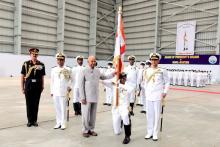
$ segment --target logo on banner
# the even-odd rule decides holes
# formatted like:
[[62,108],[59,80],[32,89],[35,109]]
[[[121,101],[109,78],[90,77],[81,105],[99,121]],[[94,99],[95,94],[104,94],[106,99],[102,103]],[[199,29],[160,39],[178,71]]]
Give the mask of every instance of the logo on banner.
[[181,22],[177,23],[177,30],[176,47],[176,55],[194,55],[194,50],[195,38],[195,34],[196,22],[194,21],[190,21],[186,22]]
[[214,64],[217,63],[217,57],[215,56],[210,56],[208,60],[210,64]]

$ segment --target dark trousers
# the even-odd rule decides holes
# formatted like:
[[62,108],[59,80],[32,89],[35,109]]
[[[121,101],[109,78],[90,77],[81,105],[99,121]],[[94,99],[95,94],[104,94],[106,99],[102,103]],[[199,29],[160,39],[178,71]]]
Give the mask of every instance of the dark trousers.
[[26,104],[27,118],[29,123],[32,123],[37,122],[38,112],[39,104],[41,93],[41,89],[37,88],[39,89],[32,89],[25,91]]
[[129,121],[130,121],[129,125],[124,125],[125,137],[130,137],[131,135],[131,119],[129,114]]
[[77,103],[73,103],[73,107],[75,112],[75,114],[80,115],[81,115],[81,103],[79,102],[75,102]]

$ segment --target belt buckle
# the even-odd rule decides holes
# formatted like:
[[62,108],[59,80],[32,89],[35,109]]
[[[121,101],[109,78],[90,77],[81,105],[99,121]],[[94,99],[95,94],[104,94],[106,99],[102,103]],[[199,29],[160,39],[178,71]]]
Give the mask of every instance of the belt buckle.
[[36,82],[36,79],[33,79],[31,80],[33,84],[34,83]]

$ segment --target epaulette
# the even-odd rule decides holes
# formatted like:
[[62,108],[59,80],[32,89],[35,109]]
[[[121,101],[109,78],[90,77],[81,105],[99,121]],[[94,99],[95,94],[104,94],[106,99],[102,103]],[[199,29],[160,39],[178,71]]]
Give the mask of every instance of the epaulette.
[[58,67],[56,66],[52,66],[54,67],[50,67],[53,68]]

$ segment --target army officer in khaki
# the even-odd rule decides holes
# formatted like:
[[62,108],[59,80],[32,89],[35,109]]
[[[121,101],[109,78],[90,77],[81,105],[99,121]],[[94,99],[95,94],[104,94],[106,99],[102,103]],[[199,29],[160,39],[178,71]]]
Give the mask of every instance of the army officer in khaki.
[[97,134],[94,130],[95,126],[96,115],[98,98],[99,94],[99,80],[102,79],[102,80],[112,78],[114,77],[115,73],[114,71],[108,75],[104,75],[95,67],[96,63],[96,58],[93,56],[89,56],[88,61],[88,66],[83,69],[79,77],[79,93],[81,101],[82,107],[82,121],[83,125],[82,132],[84,137],[95,136],[97,136]]

